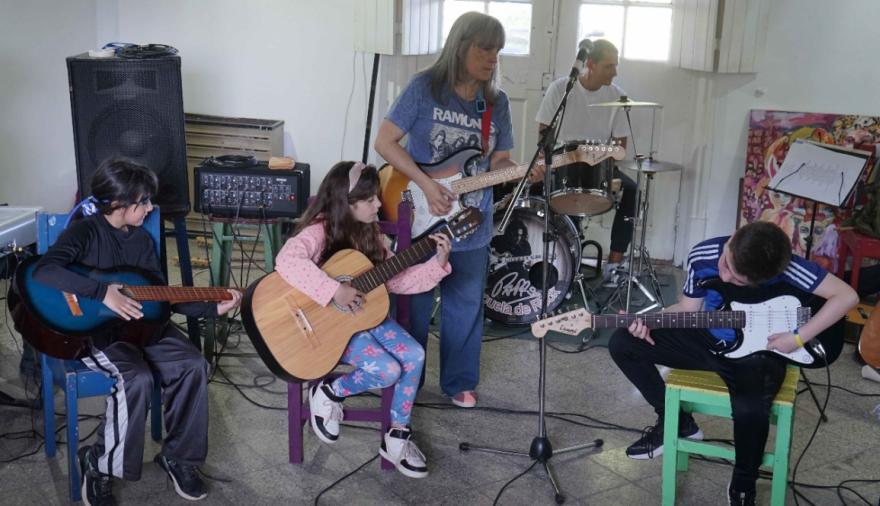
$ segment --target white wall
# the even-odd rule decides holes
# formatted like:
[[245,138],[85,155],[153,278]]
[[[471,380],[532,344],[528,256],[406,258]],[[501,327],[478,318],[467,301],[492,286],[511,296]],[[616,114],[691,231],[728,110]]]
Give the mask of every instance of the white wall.
[[31,2],[0,0],[0,121],[0,202],[12,205],[39,205],[51,211],[69,210],[74,201],[76,189],[76,174],[72,125],[65,58],[93,47],[96,27],[94,0],[39,0]]
[[[330,166],[341,159],[361,159],[367,98],[372,57],[353,51],[351,0],[294,1],[266,0],[257,3],[229,0],[180,2],[169,0],[148,2],[101,0],[43,0],[28,2],[0,0],[0,69],[0,110],[4,111],[0,126],[0,203],[42,206],[54,212],[70,209],[76,189],[75,160],[65,57],[114,41],[169,44],[180,49],[185,111],[199,113],[285,120],[285,153],[312,165],[312,188],[313,192]],[[374,114],[381,118],[386,110],[378,108]]]
[[877,21],[880,17],[880,2],[861,2],[832,3],[822,0],[774,0],[771,4],[767,42],[756,74],[737,76],[711,76],[714,92],[705,105],[710,109],[712,148],[708,163],[699,168],[704,174],[695,190],[712,197],[707,199],[705,208],[692,209],[690,218],[693,222],[686,240],[690,245],[705,237],[730,233],[735,223],[738,178],[744,173],[749,109],[762,109],[880,115],[879,83],[880,73],[873,41]]
[[[40,205],[57,212],[72,205],[76,179],[65,58],[110,40],[165,43],[179,48],[183,63],[184,108],[189,112],[284,119],[286,133],[285,152],[313,165],[312,191],[333,162],[360,158],[372,57],[352,51],[352,0],[242,2],[233,0],[154,1],[146,4],[129,0],[26,1],[0,0],[0,111],[0,202],[22,205]],[[771,3],[768,40],[756,74],[724,75],[686,71],[654,63],[622,61],[619,80],[633,98],[663,102],[664,108],[655,138],[659,159],[682,163],[681,200],[676,221],[677,181],[674,175],[657,175],[648,244],[654,257],[681,259],[691,245],[706,237],[731,232],[735,221],[738,178],[744,173],[748,109],[760,108],[824,112],[880,114],[880,101],[876,97],[880,75],[872,44],[873,22],[880,17],[880,2],[860,2],[857,16],[852,9],[834,9],[825,0],[778,0]],[[412,72],[432,61],[433,57],[394,57],[383,59],[374,121],[379,122],[397,88],[405,84]],[[642,111],[633,114],[640,150],[646,150],[648,130]]]
[[[372,58],[353,51],[352,0],[293,1],[287,0],[264,0],[257,2],[229,0],[179,2],[174,0],[143,1],[121,0],[118,5],[118,35],[121,40],[138,43],[164,43],[178,48],[182,59],[184,107],[187,112],[285,120],[285,153],[311,165],[313,192],[329,168],[341,159],[361,159],[366,106]],[[353,97],[351,107],[347,110],[349,95]]]

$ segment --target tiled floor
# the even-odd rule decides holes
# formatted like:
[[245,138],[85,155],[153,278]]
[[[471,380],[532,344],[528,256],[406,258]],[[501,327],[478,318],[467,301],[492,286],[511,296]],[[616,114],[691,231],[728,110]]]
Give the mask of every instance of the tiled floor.
[[[413,422],[419,445],[429,459],[430,477],[413,481],[394,471],[382,472],[376,460],[320,497],[320,504],[491,504],[504,485],[532,464],[528,458],[459,451],[459,444],[464,441],[525,451],[538,430],[537,410],[538,372],[538,341],[523,336],[486,342],[483,347],[479,410],[452,409],[437,386],[437,347],[434,339],[428,349],[428,383],[420,395]],[[550,460],[569,504],[612,505],[659,505],[661,461],[634,461],[626,458],[622,450],[638,436],[638,430],[654,422],[653,413],[611,362],[601,334],[593,342],[596,346],[580,353],[547,352],[546,401],[548,433],[555,449],[603,438],[602,450],[587,450],[558,455]],[[374,429],[344,427],[341,441],[330,447],[307,433],[304,465],[290,465],[287,453],[287,420],[285,411],[257,408],[215,373],[210,389],[210,450],[205,472],[228,481],[211,481],[207,504],[312,504],[323,489],[376,455],[380,436]],[[835,485],[846,479],[880,479],[880,421],[871,412],[880,399],[878,384],[862,380],[850,346],[831,368],[832,384],[875,397],[862,397],[833,388],[828,406],[829,423],[823,424],[799,468],[797,482],[814,485]],[[41,450],[31,456],[0,465],[0,504],[59,504],[68,502],[66,456],[62,446],[56,459],[47,459]],[[273,379],[258,358],[226,356],[220,362],[223,372],[255,401],[282,409],[286,406],[285,385],[280,381],[255,389]],[[679,504],[698,505],[721,504],[731,467],[711,462],[694,462],[687,473],[678,477]],[[117,482],[115,489],[121,504],[182,504],[155,464],[147,463],[140,482]],[[506,488],[498,504],[555,504],[552,489],[538,465]],[[18,374],[20,339],[0,323],[0,389],[23,398],[23,377]],[[817,423],[817,408],[805,393],[798,400],[792,454],[792,468]],[[0,407],[0,432],[41,429],[41,415],[24,409]],[[0,438],[0,461],[37,449],[38,440]],[[708,438],[731,438],[730,422],[697,417]],[[840,504],[836,491],[801,487],[806,499],[817,505]],[[665,267],[666,297],[673,300],[681,273]],[[253,347],[245,336],[231,338],[229,352],[253,353]],[[563,350],[573,351],[581,340],[553,335],[550,343]],[[874,505],[880,495],[879,484],[853,486]],[[82,401],[81,413],[101,413],[101,400]],[[486,336],[511,334],[513,329],[488,324]],[[769,481],[760,481],[759,504],[768,503]],[[807,371],[807,376],[818,384],[825,384],[825,371]],[[145,461],[158,451],[158,444],[146,441]],[[843,492],[845,504],[863,504],[854,494]],[[83,436],[96,425],[89,419],[80,423]],[[198,274],[198,284],[207,285],[207,273]],[[823,400],[827,390],[820,386],[817,391]]]

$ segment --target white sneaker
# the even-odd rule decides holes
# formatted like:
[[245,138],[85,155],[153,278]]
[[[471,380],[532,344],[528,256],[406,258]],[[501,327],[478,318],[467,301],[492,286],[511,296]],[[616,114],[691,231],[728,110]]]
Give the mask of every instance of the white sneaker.
[[382,444],[379,451],[380,456],[394,464],[398,471],[408,477],[415,478],[425,478],[428,474],[425,456],[411,439],[412,433],[410,429],[391,428],[384,436]]
[[340,423],[343,419],[344,414],[340,398],[335,395],[329,385],[322,381],[310,388],[309,393],[310,419],[311,425],[316,435],[325,443],[332,444],[336,442],[338,438],[340,430]]

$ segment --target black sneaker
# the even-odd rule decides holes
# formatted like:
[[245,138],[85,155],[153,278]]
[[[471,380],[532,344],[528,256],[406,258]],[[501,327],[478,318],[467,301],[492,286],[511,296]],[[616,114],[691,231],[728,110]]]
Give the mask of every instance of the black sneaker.
[[166,472],[173,483],[176,493],[182,498],[193,501],[204,499],[207,495],[205,484],[199,476],[198,471],[196,466],[184,464],[168,458],[158,453],[153,460]]
[[727,492],[728,504],[731,506],[756,506],[756,491],[745,492],[735,491],[729,484],[727,488]]
[[117,503],[112,494],[112,477],[99,472],[97,468],[97,460],[92,451],[92,446],[84,446],[78,452],[78,457],[82,482],[81,491],[83,503],[87,506],[115,506]]
[[[663,417],[660,416],[656,424],[645,428],[640,439],[631,445],[626,450],[626,455],[630,458],[638,460],[650,459],[663,454],[663,440],[664,436],[663,425]],[[688,415],[682,414],[680,418],[679,429],[679,437],[683,437],[698,440],[703,440],[703,434],[692,417]]]

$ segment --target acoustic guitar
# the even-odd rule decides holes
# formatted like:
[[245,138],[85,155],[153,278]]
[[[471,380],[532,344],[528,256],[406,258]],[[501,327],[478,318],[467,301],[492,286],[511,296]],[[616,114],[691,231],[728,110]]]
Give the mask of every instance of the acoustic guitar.
[[771,353],[791,363],[807,368],[819,368],[831,363],[840,355],[843,343],[843,320],[830,327],[800,348],[790,353],[783,353],[777,350],[767,350],[768,338],[771,334],[789,331],[806,323],[812,314],[812,308],[802,306],[800,300],[792,295],[781,295],[761,302],[747,303],[732,301],[727,304],[730,310],[690,312],[657,312],[641,314],[625,314],[593,315],[584,308],[537,321],[530,326],[535,337],[542,337],[551,330],[570,335],[578,335],[582,330],[604,328],[626,328],[639,318],[649,328],[690,328],[711,329],[726,328],[735,329],[736,339],[734,344],[718,354],[729,359],[738,359],[758,353]]
[[62,359],[76,359],[88,356],[90,337],[113,329],[113,338],[142,346],[155,336],[171,317],[171,303],[230,300],[232,296],[225,287],[174,287],[163,285],[161,279],[144,270],[128,267],[111,270],[102,270],[74,264],[66,267],[85,277],[108,284],[122,284],[121,293],[142,303],[143,318],[129,321],[122,319],[101,301],[82,297],[50,287],[34,279],[33,274],[40,256],[33,256],[21,263],[17,269],[13,283],[13,289],[20,302],[13,312],[16,325],[26,341],[42,353]]
[[860,335],[858,347],[859,353],[865,362],[869,365],[875,368],[880,368],[880,301],[878,305],[873,309],[864,326]]
[[[482,156],[482,152],[479,148],[468,147],[454,153],[443,160],[432,164],[416,163],[420,168],[431,176],[438,183],[460,196],[464,194],[507,182],[523,177],[528,169],[528,164],[491,171],[468,177],[463,177],[463,169],[476,158]],[[419,186],[402,173],[387,164],[379,171],[380,183],[380,198],[383,204],[383,212],[387,220],[397,221],[397,208],[401,201],[408,200],[413,204],[412,234],[417,235],[421,234],[440,220],[456,214],[461,208],[460,201],[453,202],[450,212],[443,216],[435,216],[430,211],[426,196]],[[552,169],[574,163],[584,163],[594,166],[609,158],[621,161],[627,152],[623,146],[615,144],[580,144],[575,149],[553,156]],[[544,160],[538,160],[537,165],[544,165]]]
[[[350,339],[354,334],[377,326],[387,317],[390,307],[388,293],[384,283],[407,268],[421,261],[436,251],[436,243],[426,235],[400,253],[375,266],[361,253],[352,249],[342,250],[331,256],[322,266],[323,271],[335,279],[348,282],[365,296],[365,302],[355,314],[331,301],[325,308],[291,285],[275,271],[264,276],[248,288],[242,301],[242,315],[244,327],[260,356],[272,372],[286,380],[301,381],[319,378],[331,371],[340,360]],[[460,240],[476,231],[482,219],[479,209],[469,207],[440,225],[436,232],[442,233],[454,240]]]

